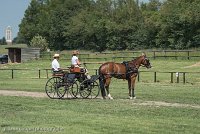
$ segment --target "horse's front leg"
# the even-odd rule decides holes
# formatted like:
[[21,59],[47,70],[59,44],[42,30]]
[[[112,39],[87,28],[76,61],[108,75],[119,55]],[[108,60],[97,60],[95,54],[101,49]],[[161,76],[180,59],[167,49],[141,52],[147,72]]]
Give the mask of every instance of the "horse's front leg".
[[129,84],[129,93],[130,99],[136,99],[136,97],[134,91],[135,87],[135,83],[136,77],[134,76],[132,77],[131,78]]
[[128,83],[129,95],[130,100],[132,96],[131,85],[131,79],[128,79]]

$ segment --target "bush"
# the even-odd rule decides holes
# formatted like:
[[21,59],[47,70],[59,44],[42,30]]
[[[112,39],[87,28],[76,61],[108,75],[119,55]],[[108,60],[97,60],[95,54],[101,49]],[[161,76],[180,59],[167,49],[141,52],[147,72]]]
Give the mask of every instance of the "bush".
[[40,48],[41,51],[46,51],[48,46],[48,43],[46,39],[39,35],[35,36],[34,36],[30,42],[30,47],[35,47]]

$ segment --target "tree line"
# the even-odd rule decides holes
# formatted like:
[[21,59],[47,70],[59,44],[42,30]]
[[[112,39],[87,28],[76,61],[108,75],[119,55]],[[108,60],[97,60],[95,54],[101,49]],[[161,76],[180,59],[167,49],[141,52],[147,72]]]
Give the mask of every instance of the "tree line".
[[18,43],[25,43],[30,45],[32,40],[37,36],[40,36],[47,41],[47,47],[53,50],[59,50],[80,49],[100,51],[109,50],[127,50],[156,48],[169,49],[187,49],[200,47],[200,0],[165,0],[163,3],[158,0],[151,0],[147,3],[140,3],[139,6],[135,0],[32,0],[26,11],[19,27],[19,32],[16,41]]

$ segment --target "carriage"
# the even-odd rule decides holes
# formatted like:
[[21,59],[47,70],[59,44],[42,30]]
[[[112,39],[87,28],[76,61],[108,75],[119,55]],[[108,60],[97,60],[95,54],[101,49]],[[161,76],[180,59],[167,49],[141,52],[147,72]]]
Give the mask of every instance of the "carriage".
[[53,73],[52,78],[49,79],[46,83],[45,87],[45,91],[48,97],[52,99],[72,98],[89,98],[93,99],[97,97],[99,94],[100,89],[99,87],[99,83],[96,81],[99,79],[99,75],[92,75],[89,79],[86,75],[86,68],[84,68],[79,71],[70,71],[58,73]]

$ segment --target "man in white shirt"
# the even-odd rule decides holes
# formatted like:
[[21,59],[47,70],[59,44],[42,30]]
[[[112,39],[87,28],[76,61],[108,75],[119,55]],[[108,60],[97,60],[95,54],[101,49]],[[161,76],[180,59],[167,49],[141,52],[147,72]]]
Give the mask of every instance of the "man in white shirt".
[[58,61],[60,56],[58,55],[60,54],[54,54],[53,58],[55,59],[52,61],[52,68],[53,72],[57,72],[61,71],[60,65]]

